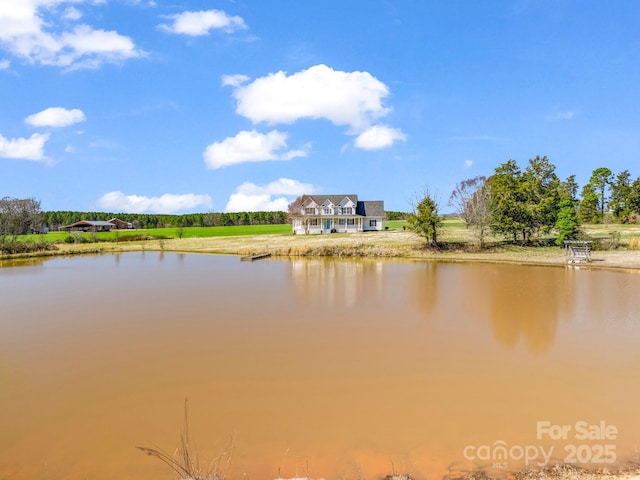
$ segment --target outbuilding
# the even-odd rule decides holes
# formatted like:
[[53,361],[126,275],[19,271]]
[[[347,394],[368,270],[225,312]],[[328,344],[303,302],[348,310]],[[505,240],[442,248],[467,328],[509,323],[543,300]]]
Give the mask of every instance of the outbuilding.
[[74,232],[100,232],[109,231],[116,228],[114,224],[107,221],[92,221],[82,220],[66,226],[60,227],[60,230],[64,230]]

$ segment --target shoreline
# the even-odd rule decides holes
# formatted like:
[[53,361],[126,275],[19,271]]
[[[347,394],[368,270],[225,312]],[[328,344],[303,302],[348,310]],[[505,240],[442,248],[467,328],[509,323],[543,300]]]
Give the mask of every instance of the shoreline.
[[505,245],[480,251],[467,251],[463,242],[447,242],[448,249],[436,249],[426,247],[423,240],[414,234],[402,231],[307,236],[283,235],[254,235],[174,239],[162,239],[126,242],[105,242],[82,244],[57,244],[58,250],[0,255],[1,263],[31,259],[93,254],[117,253],[137,251],[148,251],[234,255],[241,256],[268,253],[277,258],[323,257],[328,258],[370,258],[421,261],[504,263],[526,265],[571,266],[578,268],[610,269],[634,271],[640,270],[640,250],[615,249],[592,252],[592,261],[568,265],[564,249],[560,247],[549,247]]

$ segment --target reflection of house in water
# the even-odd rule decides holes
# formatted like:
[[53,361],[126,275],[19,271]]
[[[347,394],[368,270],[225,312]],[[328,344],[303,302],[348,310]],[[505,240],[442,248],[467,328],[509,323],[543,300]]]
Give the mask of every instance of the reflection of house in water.
[[304,295],[304,302],[313,305],[356,307],[365,303],[372,304],[382,303],[383,283],[382,273],[383,269],[383,263],[379,261],[336,261],[321,259],[297,259],[289,261],[295,291],[299,295]]

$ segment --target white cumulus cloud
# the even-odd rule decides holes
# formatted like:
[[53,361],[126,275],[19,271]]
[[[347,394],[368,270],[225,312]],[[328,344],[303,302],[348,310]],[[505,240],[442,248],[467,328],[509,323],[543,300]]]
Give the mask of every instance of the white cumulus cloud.
[[9,60],[3,59],[4,60],[0,60],[0,70],[8,69],[10,66],[11,65]]
[[307,156],[305,149],[287,150],[287,134],[276,130],[264,134],[253,130],[239,132],[236,136],[227,138],[220,142],[215,142],[206,147],[203,156],[208,169],[216,169],[230,165],[251,162],[257,162],[277,160],[289,160],[296,157]]
[[195,194],[191,193],[185,194],[171,194],[167,193],[156,197],[149,197],[137,195],[126,195],[120,191],[114,191],[103,194],[97,202],[98,206],[106,210],[129,213],[148,213],[171,214],[180,211],[188,210],[196,208],[209,209],[212,207],[212,201],[210,195]]
[[245,182],[236,188],[235,192],[231,194],[225,208],[225,212],[258,211],[286,211],[289,204],[296,197],[303,194],[310,194],[319,190],[314,185],[287,178],[281,178],[264,186],[260,186],[250,182]]
[[464,161],[464,166],[465,168],[469,168],[473,166],[473,160],[468,159]]
[[47,160],[44,154],[44,145],[49,138],[49,134],[34,133],[30,138],[23,138],[7,139],[0,134],[0,158],[24,159],[25,160],[43,161]]
[[352,72],[337,71],[325,65],[316,65],[302,71],[289,75],[282,71],[258,78],[246,84],[237,80],[247,78],[236,76],[225,76],[222,83],[233,87],[233,95],[237,101],[236,113],[249,119],[254,123],[265,122],[269,124],[289,124],[301,119],[325,119],[337,125],[349,127],[356,132],[362,132],[377,120],[389,113],[390,109],[383,105],[383,99],[389,95],[388,87],[369,73],[356,71]]
[[199,36],[208,35],[211,30],[222,30],[228,33],[248,28],[242,18],[238,16],[231,16],[223,11],[213,9],[205,11],[186,11],[182,13],[166,16],[170,19],[174,21],[170,24],[160,24],[159,28],[169,33],[180,34],[191,36]]
[[85,115],[81,109],[71,109],[71,110],[60,107],[51,107],[29,116],[25,119],[25,123],[37,127],[64,127],[85,121],[86,119]]
[[407,137],[401,130],[382,125],[377,125],[369,128],[355,138],[355,144],[356,147],[366,150],[376,150],[386,148],[392,145],[396,141],[406,141]]
[[553,121],[564,120],[570,120],[574,118],[575,113],[571,111],[567,111],[563,112],[558,112],[548,117],[548,119]]
[[68,4],[90,3],[86,0],[1,0],[0,5],[0,46],[15,56],[23,59],[32,64],[59,66],[69,69],[98,67],[106,62],[118,62],[145,55],[130,38],[115,31],[97,30],[86,24],[67,25],[81,18],[80,12],[71,6],[61,12],[58,7]]
[[78,20],[82,18],[82,14],[79,10],[74,7],[67,7],[64,12],[63,15],[63,19],[67,20],[71,20],[73,21]]
[[250,80],[250,77],[240,74],[233,75],[223,75],[222,80],[222,85],[227,86],[238,87],[244,83]]

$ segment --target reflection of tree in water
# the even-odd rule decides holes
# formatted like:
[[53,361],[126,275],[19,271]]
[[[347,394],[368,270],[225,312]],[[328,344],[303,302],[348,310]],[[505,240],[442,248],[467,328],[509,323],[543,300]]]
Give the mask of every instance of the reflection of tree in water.
[[[34,257],[32,258],[4,259],[0,259],[0,268],[19,267],[43,267],[45,263],[52,259],[43,257]],[[34,272],[31,269],[29,272],[30,273]],[[9,271],[7,270],[5,273]]]
[[[439,280],[445,280],[438,277],[438,262],[426,262],[422,268],[416,269],[410,283],[410,288],[415,292],[411,296],[420,310],[421,318],[428,318],[435,312],[439,301],[438,295],[439,291],[438,286]],[[444,275],[444,268],[442,274]]]
[[566,270],[561,268],[541,267],[528,267],[508,265],[502,265],[495,268],[493,274],[483,276],[490,303],[490,318],[495,337],[501,344],[514,348],[522,337],[531,351],[535,353],[545,352],[552,344],[556,333],[559,318],[564,310],[568,310],[573,301],[572,289],[566,281]]

